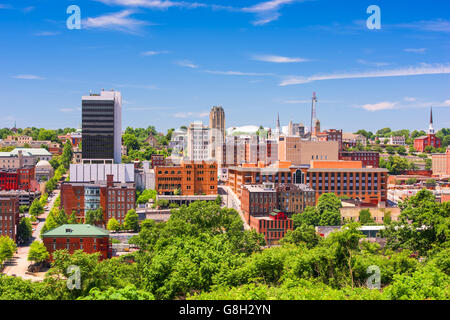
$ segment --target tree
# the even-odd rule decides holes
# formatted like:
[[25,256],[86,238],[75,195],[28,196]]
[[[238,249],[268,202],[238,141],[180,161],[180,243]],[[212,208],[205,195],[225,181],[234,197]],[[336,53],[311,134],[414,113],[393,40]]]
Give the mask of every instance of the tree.
[[111,231],[116,231],[120,230],[121,225],[120,224],[114,217],[110,219],[109,220],[107,224],[107,229]]
[[147,189],[146,189],[138,196],[137,201],[138,204],[143,204],[147,203],[150,199],[155,199],[157,194],[155,190]]
[[15,243],[10,237],[6,236],[0,236],[0,266],[7,260],[13,257],[14,253],[16,250],[16,245]]
[[49,193],[45,192],[41,195],[40,200],[40,202],[42,206],[45,206],[47,204],[48,198],[48,194]]
[[70,218],[69,218],[67,223],[70,224],[78,224],[78,219],[77,221],[75,210],[72,210],[72,212]]
[[30,218],[24,217],[20,220],[17,231],[18,234],[17,235],[19,240],[25,242],[29,240],[32,236],[32,232],[33,232],[31,223]]
[[88,224],[95,225],[100,224],[104,221],[104,217],[103,210],[101,207],[95,210],[88,210],[85,215],[85,222],[83,223]]
[[392,146],[387,146],[385,149],[388,154],[395,154],[395,152],[396,152],[394,147]]
[[361,209],[359,213],[359,222],[363,225],[374,222],[371,216],[370,211],[369,209]]
[[125,133],[123,136],[123,142],[125,146],[126,146],[128,151],[134,150],[138,150],[140,149],[140,145],[135,135],[129,133]]
[[37,217],[41,214],[44,213],[44,209],[39,199],[35,198],[30,207],[29,213],[34,216]]
[[124,220],[124,226],[126,230],[131,230],[135,231],[135,232],[139,230],[139,219],[138,215],[134,209],[130,209],[127,213]]
[[319,226],[335,226],[340,225],[341,220],[340,209],[342,207],[341,200],[333,193],[326,193],[321,195],[319,199],[316,207],[307,207],[303,212],[299,214],[293,215],[292,219],[293,219],[294,228],[299,227],[304,224],[306,225]]
[[316,246],[319,242],[321,238],[320,237],[315,230],[314,226],[304,224],[294,230],[288,230],[284,237],[280,242],[282,244],[287,244],[292,243],[297,245],[302,243],[306,245],[307,248],[312,248]]
[[215,203],[218,205],[222,205],[222,199],[221,195],[217,195],[216,200],[215,198]]
[[400,155],[405,155],[407,154],[406,149],[404,146],[399,146],[397,149],[397,153]]
[[70,141],[66,141],[65,145],[64,143],[63,151],[61,157],[61,163],[66,169],[69,168],[71,162],[72,162],[73,155],[72,144],[71,145]]
[[415,178],[408,178],[405,183],[409,185],[413,185],[413,184],[417,183],[417,179]]
[[33,261],[36,263],[40,263],[45,261],[49,258],[49,254],[46,247],[45,246],[42,242],[36,240],[31,244],[30,249],[28,255],[28,261]]
[[384,215],[383,222],[385,225],[389,225],[392,221],[391,215],[391,211],[388,210],[384,212]]

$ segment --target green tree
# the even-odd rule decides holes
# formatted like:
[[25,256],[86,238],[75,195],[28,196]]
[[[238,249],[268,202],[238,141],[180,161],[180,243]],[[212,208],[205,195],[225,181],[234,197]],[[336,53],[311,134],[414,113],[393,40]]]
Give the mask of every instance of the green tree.
[[397,153],[400,155],[405,155],[407,154],[406,149],[404,146],[399,146],[397,149]]
[[359,213],[359,222],[363,225],[371,223],[373,223],[373,220],[371,216],[370,211],[369,209],[361,209]]
[[18,227],[17,232],[18,239],[21,241],[26,242],[32,237],[32,232],[33,232],[30,218],[24,217],[20,220]]
[[139,219],[138,215],[134,209],[130,209],[127,213],[124,220],[124,228],[127,230],[131,230],[135,231],[135,232],[139,230]]
[[107,224],[107,229],[111,231],[116,231],[120,230],[120,224],[114,217],[110,219],[109,220]]
[[78,221],[76,217],[76,213],[74,209],[71,214],[70,218],[69,218],[67,223],[70,224],[78,224]]
[[88,210],[85,215],[85,224],[98,225],[103,223],[104,221],[104,217],[103,210],[101,207],[95,210]]
[[31,244],[30,249],[28,255],[28,261],[32,261],[36,263],[40,263],[45,261],[49,258],[49,254],[46,247],[45,246],[42,242],[36,240]]
[[36,198],[32,203],[29,210],[30,215],[37,217],[41,214],[44,213],[44,209],[40,200]]
[[15,243],[10,237],[6,236],[0,236],[0,266],[7,260],[13,257],[14,253],[16,250],[16,245]]
[[71,161],[72,163],[73,156],[73,152],[72,145],[69,140],[64,144],[63,151],[61,157],[61,163],[66,169],[69,168]]

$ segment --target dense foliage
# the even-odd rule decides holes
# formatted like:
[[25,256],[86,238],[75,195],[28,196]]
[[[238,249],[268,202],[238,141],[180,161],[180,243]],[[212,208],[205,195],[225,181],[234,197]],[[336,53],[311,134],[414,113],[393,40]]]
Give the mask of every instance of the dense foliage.
[[[394,245],[383,249],[377,244],[367,242],[358,230],[359,224],[351,223],[323,238],[318,236],[313,227],[306,219],[283,239],[280,246],[263,249],[265,244],[263,237],[254,231],[244,230],[242,221],[235,210],[221,207],[215,203],[198,202],[172,210],[172,215],[167,222],[157,223],[151,220],[141,222],[139,234],[129,241],[139,246],[140,250],[120,257],[99,261],[99,254],[88,254],[78,251],[71,255],[65,250],[56,251],[54,255],[55,260],[44,281],[35,283],[5,276],[0,277],[0,299],[91,299],[98,300],[121,299],[365,299],[450,299],[450,272],[448,238],[448,204],[435,204],[427,192],[423,191],[402,205],[404,219],[413,220],[413,226],[422,225],[430,226],[423,235],[416,228],[411,231],[412,242],[405,231]],[[81,275],[81,289],[68,290],[64,279],[69,276],[67,269],[70,265],[80,266]],[[339,210],[339,206],[333,197],[326,195],[316,208],[310,208],[322,214]],[[368,267],[374,265],[380,268],[381,289],[371,289],[367,287]],[[419,259],[413,253],[416,243],[420,244],[424,259]],[[389,241],[397,237],[388,235]],[[392,228],[395,232],[404,230]]]

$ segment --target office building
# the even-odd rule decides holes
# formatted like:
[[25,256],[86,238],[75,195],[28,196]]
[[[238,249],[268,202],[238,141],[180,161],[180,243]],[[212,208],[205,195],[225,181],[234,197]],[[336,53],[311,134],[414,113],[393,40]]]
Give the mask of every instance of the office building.
[[82,135],[83,139],[82,146],[82,157],[84,163],[121,163],[121,148],[122,126],[122,100],[121,93],[113,90],[109,91],[102,90],[100,94],[92,94],[82,97]]
[[0,193],[0,236],[7,236],[16,241],[17,233],[17,227],[19,223],[19,199],[17,194],[5,193]]
[[191,123],[188,128],[187,137],[187,160],[194,161],[205,161],[211,159],[210,148],[210,130],[206,125],[205,127],[201,121],[197,121]]

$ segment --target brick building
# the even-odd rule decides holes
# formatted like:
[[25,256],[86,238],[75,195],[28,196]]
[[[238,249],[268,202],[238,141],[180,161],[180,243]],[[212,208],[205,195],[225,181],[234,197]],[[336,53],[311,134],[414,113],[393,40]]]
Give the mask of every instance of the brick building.
[[363,167],[369,167],[378,168],[379,166],[379,153],[377,152],[361,151],[341,151],[339,154],[339,160],[356,161],[361,161],[363,165]]
[[158,167],[161,166],[165,166],[165,160],[164,155],[154,154],[152,155],[151,156],[151,162],[152,168]]
[[279,138],[278,145],[278,160],[283,161],[290,161],[294,165],[308,165],[311,160],[338,160],[339,154],[339,141],[306,141],[299,137],[285,137],[283,136]]
[[304,184],[281,184],[276,186],[277,198],[277,209],[290,214],[298,213],[303,212],[306,207],[315,205],[315,191],[308,186]]
[[113,182],[113,174],[107,174],[107,181],[81,182],[76,182],[66,181],[61,184],[61,208],[63,208],[69,217],[74,210],[78,220],[82,222],[87,211],[102,208],[104,213],[104,222],[106,226],[110,218],[114,218],[123,224],[126,213],[130,210],[135,208],[135,183],[127,183]]
[[7,236],[16,241],[17,233],[17,227],[19,223],[19,196],[12,194],[0,194],[0,236]]
[[110,258],[112,254],[111,244],[108,231],[88,224],[65,224],[47,232],[42,235],[43,242],[50,254],[50,260],[53,260],[53,251],[67,249],[71,255],[77,250],[82,250],[87,253],[94,253],[99,252],[101,255],[100,260]]
[[34,191],[38,190],[38,185],[35,179],[35,166],[25,166],[17,169],[0,169],[0,190],[19,190]]
[[277,244],[279,240],[285,236],[287,230],[293,230],[293,223],[292,219],[288,218],[285,214],[275,209],[274,212],[272,212],[266,216],[262,217],[250,217],[250,227],[260,233],[264,234],[265,239],[267,244],[270,245]]
[[250,220],[250,216],[264,216],[268,214],[278,207],[277,197],[277,193],[274,187],[274,183],[265,183],[261,185],[245,185],[242,189],[241,208],[244,214],[245,219],[249,224]]
[[180,190],[182,195],[199,195],[203,194],[208,195],[217,195],[217,182],[218,178],[217,167],[217,163],[213,161],[182,161],[180,165],[155,167],[155,187],[158,194],[165,195],[173,195],[175,191]]
[[426,147],[428,146],[432,146],[434,148],[440,148],[441,146],[441,140],[436,136],[435,131],[433,127],[433,123],[432,108],[430,111],[430,122],[428,131],[426,136],[422,136],[415,139],[414,142],[414,147],[416,151],[420,152],[424,152]]
[[442,154],[432,154],[432,174],[436,176],[445,177],[446,177],[450,176],[450,146],[446,148],[446,152]]
[[334,193],[338,196],[347,196],[353,199],[358,199],[364,202],[375,204],[386,202],[387,198],[387,186],[388,170],[383,168],[363,168],[361,161],[311,161],[311,168],[307,169],[306,182],[316,193],[316,202],[322,193]]
[[338,141],[339,145],[339,150],[342,150],[342,130],[333,129],[329,129],[322,132],[317,133],[317,135],[316,136],[318,141]]

